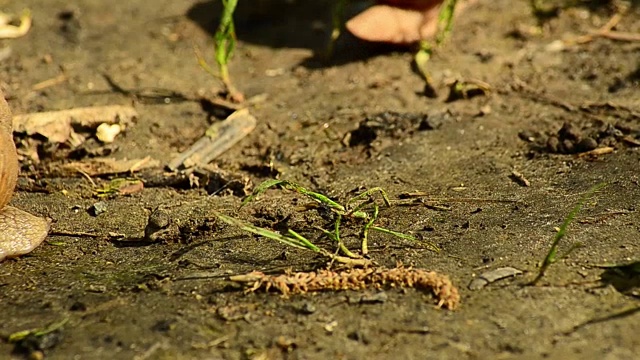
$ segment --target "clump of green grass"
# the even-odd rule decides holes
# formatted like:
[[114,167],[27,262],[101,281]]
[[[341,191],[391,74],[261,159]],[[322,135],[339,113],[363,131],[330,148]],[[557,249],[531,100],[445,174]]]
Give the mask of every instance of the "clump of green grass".
[[[348,200],[344,205],[331,199],[323,194],[311,191],[291,181],[274,179],[265,181],[256,187],[253,193],[244,200],[241,207],[246,205],[270,188],[279,187],[286,190],[294,191],[309,198],[334,213],[334,221],[331,229],[319,229],[337,245],[337,250],[332,252],[315,245],[309,240],[292,229],[288,229],[287,233],[283,234],[267,229],[252,225],[222,214],[216,214],[219,219],[227,223],[238,227],[245,231],[277,241],[293,247],[310,250],[338,262],[355,265],[366,265],[371,262],[362,256],[368,254],[368,239],[370,231],[375,231],[394,236],[406,240],[418,241],[416,237],[375,225],[379,212],[379,207],[373,194],[379,194],[385,206],[390,206],[390,202],[385,191],[378,187],[367,190]],[[340,229],[343,217],[353,219],[363,223],[361,234],[361,255],[356,254],[345,246],[340,235]],[[437,252],[441,250],[432,242],[426,242],[428,249]]]
[[572,245],[563,256],[558,257],[558,249],[560,242],[565,236],[569,225],[573,221],[584,205],[596,192],[605,186],[605,183],[600,183],[587,191],[587,192],[575,206],[567,216],[554,237],[553,241],[549,250],[541,265],[537,276],[527,285],[535,285],[542,279],[549,267],[560,259],[565,257],[573,251],[582,245],[578,243]]

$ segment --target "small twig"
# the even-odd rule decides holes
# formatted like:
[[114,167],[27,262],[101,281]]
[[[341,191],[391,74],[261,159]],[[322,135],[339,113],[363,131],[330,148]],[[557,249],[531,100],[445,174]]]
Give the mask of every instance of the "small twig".
[[34,91],[39,91],[47,88],[53,86],[63,83],[67,80],[67,75],[63,73],[53,78],[49,79],[48,79],[33,85],[31,89]]
[[103,236],[100,234],[92,233],[77,231],[65,231],[55,230],[49,232],[50,237],[51,236],[55,236],[76,237],[88,237],[95,238]]
[[196,142],[188,149],[171,160],[167,166],[170,170],[174,171],[183,166],[187,168],[200,164],[205,165],[226,151],[254,130],[257,124],[257,120],[250,114],[248,109],[243,109],[235,112],[222,122],[215,123],[207,129],[205,135]]
[[[428,202],[438,203],[447,202],[474,202],[497,203],[516,203],[522,201],[515,199],[500,199],[478,198],[471,198],[473,197],[465,198],[442,197],[440,198],[433,197],[429,197],[428,198],[429,194],[424,192],[418,191],[413,192],[400,194],[400,199],[417,198],[422,198],[423,201]],[[391,203],[393,204],[398,203],[406,203],[402,200],[396,200]]]
[[640,34],[636,33],[622,32],[611,30],[619,24],[623,17],[623,13],[620,12],[613,15],[607,23],[600,28],[594,31],[589,32],[587,35],[583,35],[572,41],[569,41],[569,44],[573,43],[580,44],[584,44],[593,41],[596,37],[601,37],[619,41],[627,41],[631,42],[640,41]]
[[616,211],[610,211],[597,214],[578,221],[579,223],[584,224],[588,224],[593,223],[607,219],[613,217],[617,215],[625,215],[630,214],[636,212],[632,210],[618,210]]

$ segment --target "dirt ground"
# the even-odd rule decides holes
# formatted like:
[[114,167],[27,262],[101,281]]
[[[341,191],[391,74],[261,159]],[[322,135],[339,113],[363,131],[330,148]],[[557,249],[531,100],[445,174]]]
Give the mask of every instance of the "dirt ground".
[[[30,344],[51,359],[458,359],[533,358],[634,359],[640,351],[640,318],[637,277],[617,277],[596,265],[638,260],[640,252],[638,204],[640,200],[640,42],[596,38],[573,45],[570,41],[604,25],[616,11],[605,1],[579,2],[538,24],[525,1],[482,1],[457,20],[452,38],[429,62],[439,97],[424,97],[424,83],[411,67],[412,52],[361,43],[347,35],[340,39],[333,60],[327,63],[318,55],[325,46],[330,24],[330,1],[241,1],[237,16],[239,47],[230,69],[237,87],[249,97],[263,98],[250,108],[258,121],[257,129],[214,162],[222,175],[216,181],[201,175],[198,182],[151,180],[143,170],[137,176],[147,182],[142,192],[98,200],[93,183],[79,174],[53,171],[66,161],[89,161],[92,156],[138,159],[149,156],[163,164],[197,140],[220,113],[198,102],[119,93],[107,80],[136,93],[158,88],[189,95],[220,90],[219,83],[200,68],[193,53],[194,44],[212,59],[211,33],[217,22],[220,4],[187,0],[129,1],[25,1],[3,3],[3,10],[16,13],[26,6],[33,10],[34,26],[27,36],[2,43],[13,51],[0,65],[2,85],[15,114],[107,104],[134,105],[141,116],[109,148],[94,144],[81,151],[39,145],[40,163],[23,156],[23,172],[13,205],[53,220],[52,236],[32,254],[0,263],[0,335],[67,321],[62,328]],[[271,190],[236,214],[235,209],[251,187],[276,176],[343,200],[366,188],[383,187],[393,200],[403,193],[419,191],[439,200],[381,209],[379,224],[434,242],[443,249],[437,254],[423,245],[372,232],[369,256],[381,266],[392,267],[399,263],[448,275],[462,294],[457,310],[438,309],[429,291],[397,289],[310,293],[283,298],[276,293],[245,293],[227,277],[256,270],[275,273],[326,268],[327,259],[249,234],[215,220],[216,210],[262,227],[291,227],[327,249],[334,249],[315,227],[329,227],[331,218],[326,210],[305,207],[310,201],[290,192]],[[522,286],[535,276],[559,225],[590,187],[602,182],[608,185],[585,204],[560,247],[562,253],[577,242],[584,244],[551,267],[538,286]],[[156,242],[145,241],[143,235],[149,214],[159,207],[180,229]],[[448,102],[448,80],[482,80],[493,88],[488,94]],[[467,286],[483,272],[508,266],[524,272],[473,291]],[[640,7],[629,10],[614,30],[640,34]],[[349,248],[357,249],[358,224],[346,223],[343,234]],[[0,358],[25,356],[12,344],[1,342]],[[578,155],[594,147],[613,147],[613,152],[597,155]],[[35,91],[32,86],[63,74],[65,79]],[[100,200],[106,202],[106,211],[96,216],[89,209]],[[118,175],[92,177],[99,187]],[[23,150],[35,140],[15,134]]]

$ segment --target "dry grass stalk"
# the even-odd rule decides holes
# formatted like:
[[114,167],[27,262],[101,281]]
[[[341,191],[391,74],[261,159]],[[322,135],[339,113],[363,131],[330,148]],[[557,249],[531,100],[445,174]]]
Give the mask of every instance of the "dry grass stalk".
[[310,291],[337,290],[359,290],[367,288],[379,289],[385,287],[404,287],[431,290],[438,300],[438,307],[444,307],[448,309],[454,309],[459,305],[460,297],[457,289],[447,276],[434,272],[399,265],[393,269],[379,268],[355,268],[337,272],[329,270],[320,270],[316,272],[289,272],[282,275],[267,275],[261,272],[255,271],[244,275],[232,276],[231,281],[251,284],[247,292],[252,292],[262,289],[266,291],[276,289],[286,297],[290,294],[303,294]]

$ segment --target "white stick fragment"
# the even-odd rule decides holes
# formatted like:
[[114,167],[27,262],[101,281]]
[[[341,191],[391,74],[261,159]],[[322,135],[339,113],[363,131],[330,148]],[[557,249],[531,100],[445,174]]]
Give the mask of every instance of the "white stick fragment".
[[257,122],[256,118],[250,114],[248,109],[245,108],[234,112],[223,121],[215,123],[208,128],[204,136],[197,141],[188,149],[171,160],[168,165],[169,170],[176,171],[180,166],[187,168],[208,163],[229,149],[255,129]]

